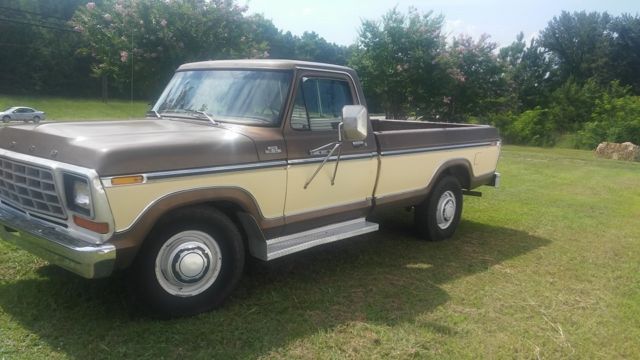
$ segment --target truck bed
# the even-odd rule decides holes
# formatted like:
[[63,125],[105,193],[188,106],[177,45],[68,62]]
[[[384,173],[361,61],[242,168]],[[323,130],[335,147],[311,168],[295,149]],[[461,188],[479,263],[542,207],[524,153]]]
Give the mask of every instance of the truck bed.
[[435,180],[447,169],[455,168],[462,176],[461,187],[469,190],[484,184],[490,184],[493,178],[499,154],[499,135],[497,129],[492,126],[463,124],[413,121],[371,120],[372,126],[380,156],[379,174],[375,192],[376,204],[400,204],[415,205],[424,199]]
[[449,123],[418,121],[386,120],[371,120],[372,127],[378,144],[378,149],[381,154],[398,153],[410,153],[414,151],[420,152],[428,148],[436,149],[450,147],[459,147],[463,145],[489,144],[499,140],[498,130],[492,126],[482,125]]

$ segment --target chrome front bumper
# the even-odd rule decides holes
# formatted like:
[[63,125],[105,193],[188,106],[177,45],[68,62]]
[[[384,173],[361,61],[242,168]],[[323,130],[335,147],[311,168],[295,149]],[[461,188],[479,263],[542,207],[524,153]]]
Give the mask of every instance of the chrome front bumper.
[[74,238],[41,221],[31,218],[27,215],[0,204],[0,238],[12,244],[22,248],[54,264],[64,268],[85,278],[98,278],[110,276],[114,268],[116,256],[116,247],[110,244],[95,245]]

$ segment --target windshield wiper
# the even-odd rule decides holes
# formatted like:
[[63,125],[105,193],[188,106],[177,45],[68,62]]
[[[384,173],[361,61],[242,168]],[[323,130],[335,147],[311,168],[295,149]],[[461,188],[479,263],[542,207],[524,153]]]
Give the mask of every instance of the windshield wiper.
[[208,114],[204,111],[196,111],[196,113],[204,115],[210,122],[211,124],[215,126],[219,125],[217,121],[216,121]]
[[[172,110],[163,111],[162,114],[166,115],[171,116],[171,114],[178,114],[180,118],[183,116],[188,118],[197,119],[202,119],[203,115],[212,125],[217,126],[219,125],[219,122],[212,118],[209,114],[204,111],[195,110],[187,109],[170,109]],[[196,114],[202,116],[192,116]]]
[[146,113],[147,116],[152,115],[159,119],[162,119],[162,116],[155,110],[151,110]]

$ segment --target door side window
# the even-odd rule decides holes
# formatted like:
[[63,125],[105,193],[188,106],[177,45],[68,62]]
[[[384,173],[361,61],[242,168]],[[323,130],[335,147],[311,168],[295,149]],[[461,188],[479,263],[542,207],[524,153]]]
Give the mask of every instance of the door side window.
[[300,130],[320,131],[337,130],[338,125],[341,121],[342,109],[344,105],[353,105],[353,98],[348,81],[333,79],[311,78],[303,77],[298,87],[291,118],[291,125],[293,129]]

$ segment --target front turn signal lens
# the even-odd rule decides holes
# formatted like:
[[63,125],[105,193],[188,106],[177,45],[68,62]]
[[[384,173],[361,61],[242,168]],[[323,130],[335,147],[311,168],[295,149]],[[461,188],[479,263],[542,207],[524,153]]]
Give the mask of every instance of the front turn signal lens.
[[101,234],[107,234],[109,231],[109,223],[95,222],[73,214],[73,220],[76,225],[91,231]]

